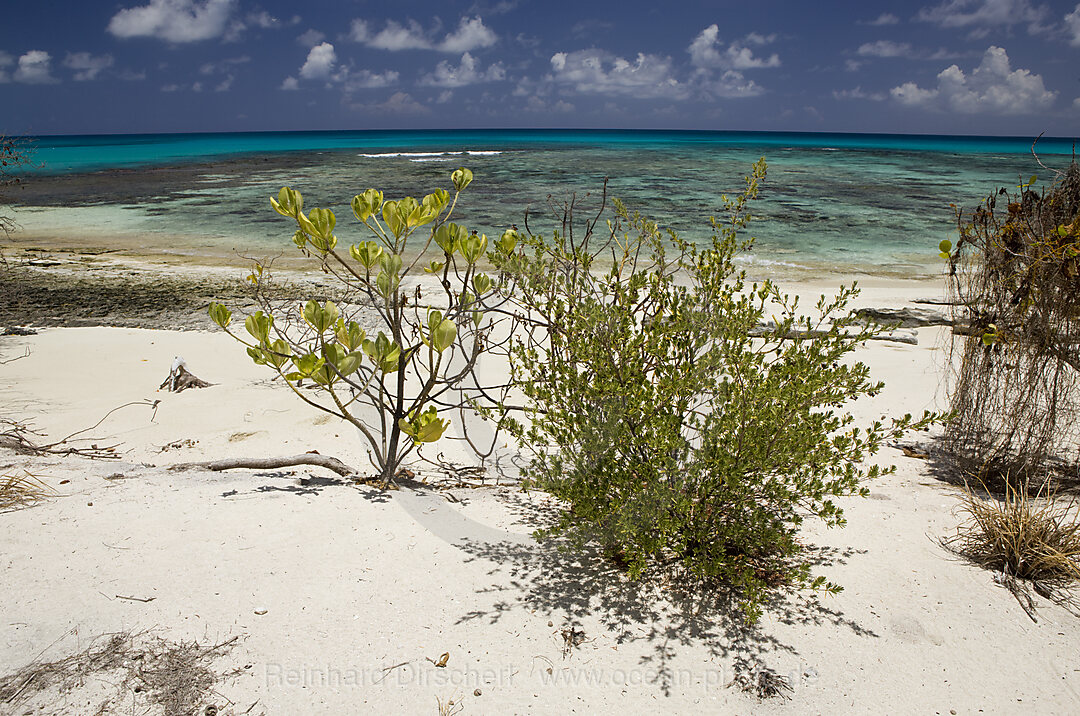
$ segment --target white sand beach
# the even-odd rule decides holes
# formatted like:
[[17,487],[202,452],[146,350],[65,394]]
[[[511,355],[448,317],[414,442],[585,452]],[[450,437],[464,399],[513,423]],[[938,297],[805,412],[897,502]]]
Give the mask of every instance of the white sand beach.
[[[553,507],[543,495],[508,484],[442,489],[430,484],[386,492],[349,482],[321,468],[173,472],[169,464],[231,457],[288,455],[313,450],[361,467],[367,463],[353,430],[306,407],[221,332],[92,327],[40,329],[36,335],[0,338],[0,360],[30,354],[0,367],[0,403],[54,440],[92,425],[119,404],[159,401],[120,409],[87,434],[99,446],[117,444],[116,461],[0,452],[0,473],[32,473],[56,493],[33,507],[0,513],[0,601],[3,605],[0,675],[77,653],[109,633],[146,631],[173,642],[231,643],[212,664],[220,677],[210,699],[219,714],[354,713],[438,713],[439,699],[466,714],[661,713],[1069,713],[1080,699],[1080,618],[1040,597],[1036,624],[991,574],[958,560],[937,542],[958,524],[956,488],[933,475],[928,462],[885,447],[878,458],[900,468],[871,486],[871,498],[844,500],[849,525],[843,529],[808,528],[805,539],[821,552],[820,572],[844,586],[842,594],[817,600],[799,594],[769,609],[755,627],[744,627],[731,607],[690,602],[628,582],[601,565],[532,541],[533,516]],[[858,352],[887,390],[853,407],[861,419],[939,407],[944,327],[917,328],[918,346],[874,341]],[[146,700],[106,673],[70,690],[28,688],[0,708],[3,713],[145,713]],[[728,683],[755,664],[790,679],[791,697],[760,701]],[[860,304],[897,307],[936,293],[934,283],[878,282],[865,288]],[[212,387],[174,394],[157,389],[177,354]],[[437,483],[438,471],[417,467],[418,477]]]

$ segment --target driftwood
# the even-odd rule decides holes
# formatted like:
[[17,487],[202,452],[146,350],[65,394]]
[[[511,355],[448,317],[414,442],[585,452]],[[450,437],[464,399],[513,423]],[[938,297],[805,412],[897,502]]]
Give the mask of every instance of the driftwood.
[[196,376],[188,371],[186,367],[186,363],[182,357],[177,356],[174,360],[168,377],[161,384],[158,389],[163,389],[167,388],[171,392],[181,392],[188,388],[202,388],[211,386],[212,384],[200,379]]
[[[889,332],[876,334],[868,337],[868,340],[902,343],[912,345],[918,345],[918,335],[912,330],[895,330]],[[830,335],[829,330],[817,329],[806,330],[802,329],[790,329],[785,338],[793,339],[809,339],[826,337]],[[775,324],[766,323],[750,329],[749,333],[750,337],[760,337],[770,335],[776,330]]]
[[202,388],[211,386],[212,384],[200,379],[196,376],[188,371],[185,366],[180,366],[174,375],[172,372],[162,383],[158,389],[168,388],[171,392],[180,392],[188,388]]
[[171,466],[170,470],[204,469],[214,471],[220,471],[243,468],[254,469],[272,469],[302,465],[311,465],[326,468],[344,477],[352,476],[357,474],[357,470],[345,464],[336,458],[315,453],[304,453],[291,456],[264,458],[234,458],[203,462],[178,464]]

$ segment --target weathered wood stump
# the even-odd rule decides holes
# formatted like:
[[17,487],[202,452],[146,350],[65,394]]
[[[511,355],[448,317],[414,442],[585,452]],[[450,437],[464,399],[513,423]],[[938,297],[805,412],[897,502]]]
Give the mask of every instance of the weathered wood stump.
[[188,371],[186,367],[186,363],[183,358],[178,356],[174,360],[169,375],[158,388],[163,389],[167,388],[171,392],[181,392],[186,389],[191,388],[202,388],[211,386],[212,384],[200,379],[196,376]]

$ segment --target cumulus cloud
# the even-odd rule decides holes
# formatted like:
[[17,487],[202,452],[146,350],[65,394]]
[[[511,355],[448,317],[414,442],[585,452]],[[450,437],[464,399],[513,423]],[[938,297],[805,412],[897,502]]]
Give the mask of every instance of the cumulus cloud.
[[468,51],[462,55],[459,65],[455,66],[444,60],[438,64],[432,74],[421,79],[420,84],[451,88],[455,88],[480,83],[505,80],[506,74],[505,69],[500,61],[491,65],[485,70],[481,69],[476,60]]
[[577,92],[586,94],[626,95],[644,98],[667,98],[680,99],[688,96],[688,87],[677,80],[674,76],[671,59],[663,56],[639,53],[633,62],[600,50],[593,49],[568,53],[560,52],[553,55],[550,60],[553,80]]
[[77,81],[95,80],[102,71],[112,66],[114,62],[113,57],[107,54],[95,56],[88,52],[79,52],[75,53],[68,53],[64,61],[64,66],[75,71],[73,78]]
[[351,65],[340,65],[334,45],[328,42],[323,42],[310,49],[304,63],[300,68],[296,76],[289,76],[284,79],[280,89],[285,90],[300,90],[300,80],[319,80],[342,86],[347,95],[357,90],[386,87],[396,84],[400,73],[390,70],[380,73],[365,69],[357,70]]
[[1080,47],[1080,4],[1077,4],[1076,8],[1070,13],[1065,16],[1064,21],[1064,27],[1069,39],[1071,46]]
[[381,31],[373,32],[366,21],[359,19],[353,21],[350,30],[349,39],[373,48],[391,51],[414,50],[432,50],[450,53],[460,53],[493,46],[497,41],[497,35],[484,24],[481,16],[461,17],[458,27],[438,40],[438,26],[428,32],[415,20],[409,19],[404,24],[389,19]]
[[467,52],[477,49],[490,47],[497,42],[497,37],[491,29],[485,26],[481,18],[477,16],[470,18],[462,18],[457,29],[447,35],[439,45],[438,49],[447,53]]
[[1044,29],[1041,24],[1048,12],[1046,6],[1034,6],[1030,0],[947,0],[939,5],[921,9],[915,19],[939,25],[944,28],[952,28],[1008,26],[1027,23],[1029,32],[1037,32]]
[[202,3],[195,0],[151,0],[149,4],[120,10],[111,19],[107,28],[108,32],[119,38],[144,37],[153,37],[175,43],[195,42],[219,37],[225,32],[226,26],[236,6],[236,0],[206,0]]
[[310,49],[305,62],[299,71],[300,77],[307,79],[326,79],[330,78],[337,60],[334,46],[330,43],[324,42]]
[[753,32],[741,41],[734,41],[723,49],[719,37],[719,29],[717,24],[712,24],[697,35],[688,48],[692,63],[696,68],[707,69],[740,70],[779,67],[781,63],[778,55],[774,53],[767,58],[757,57],[748,45],[765,45],[775,40],[775,35],[764,36]]
[[945,110],[965,114],[983,113],[1004,115],[1013,114],[1026,114],[1050,109],[1058,93],[1046,90],[1042,77],[1025,69],[1012,70],[1006,51],[1001,47],[992,46],[987,49],[979,66],[968,75],[955,64],[938,73],[936,88],[923,88],[910,81],[891,90],[891,96],[901,104]]
[[19,57],[16,68],[12,76],[15,81],[27,84],[51,84],[59,81],[51,75],[51,56],[48,52],[37,50],[32,50]]

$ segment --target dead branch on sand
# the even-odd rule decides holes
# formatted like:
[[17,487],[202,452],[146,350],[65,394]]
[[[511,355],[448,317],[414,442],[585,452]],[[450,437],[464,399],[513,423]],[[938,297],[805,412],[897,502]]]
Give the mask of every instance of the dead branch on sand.
[[358,471],[342,462],[336,458],[319,454],[313,452],[290,456],[265,458],[233,458],[205,462],[185,463],[174,465],[168,469],[176,471],[182,470],[201,469],[217,471],[245,468],[252,469],[273,469],[303,465],[310,465],[326,468],[343,477],[357,475]]
[[[119,444],[103,446],[93,443],[88,447],[76,447],[70,443],[78,436],[95,429],[116,411],[129,406],[141,405],[156,409],[160,401],[143,400],[126,403],[110,410],[94,425],[74,432],[55,442],[40,445],[36,440],[44,434],[32,428],[29,423],[7,418],[0,418],[0,447],[9,448],[19,454],[39,456],[48,455],[78,455],[84,457],[102,459],[119,459],[116,449]],[[84,443],[94,438],[77,438]]]

